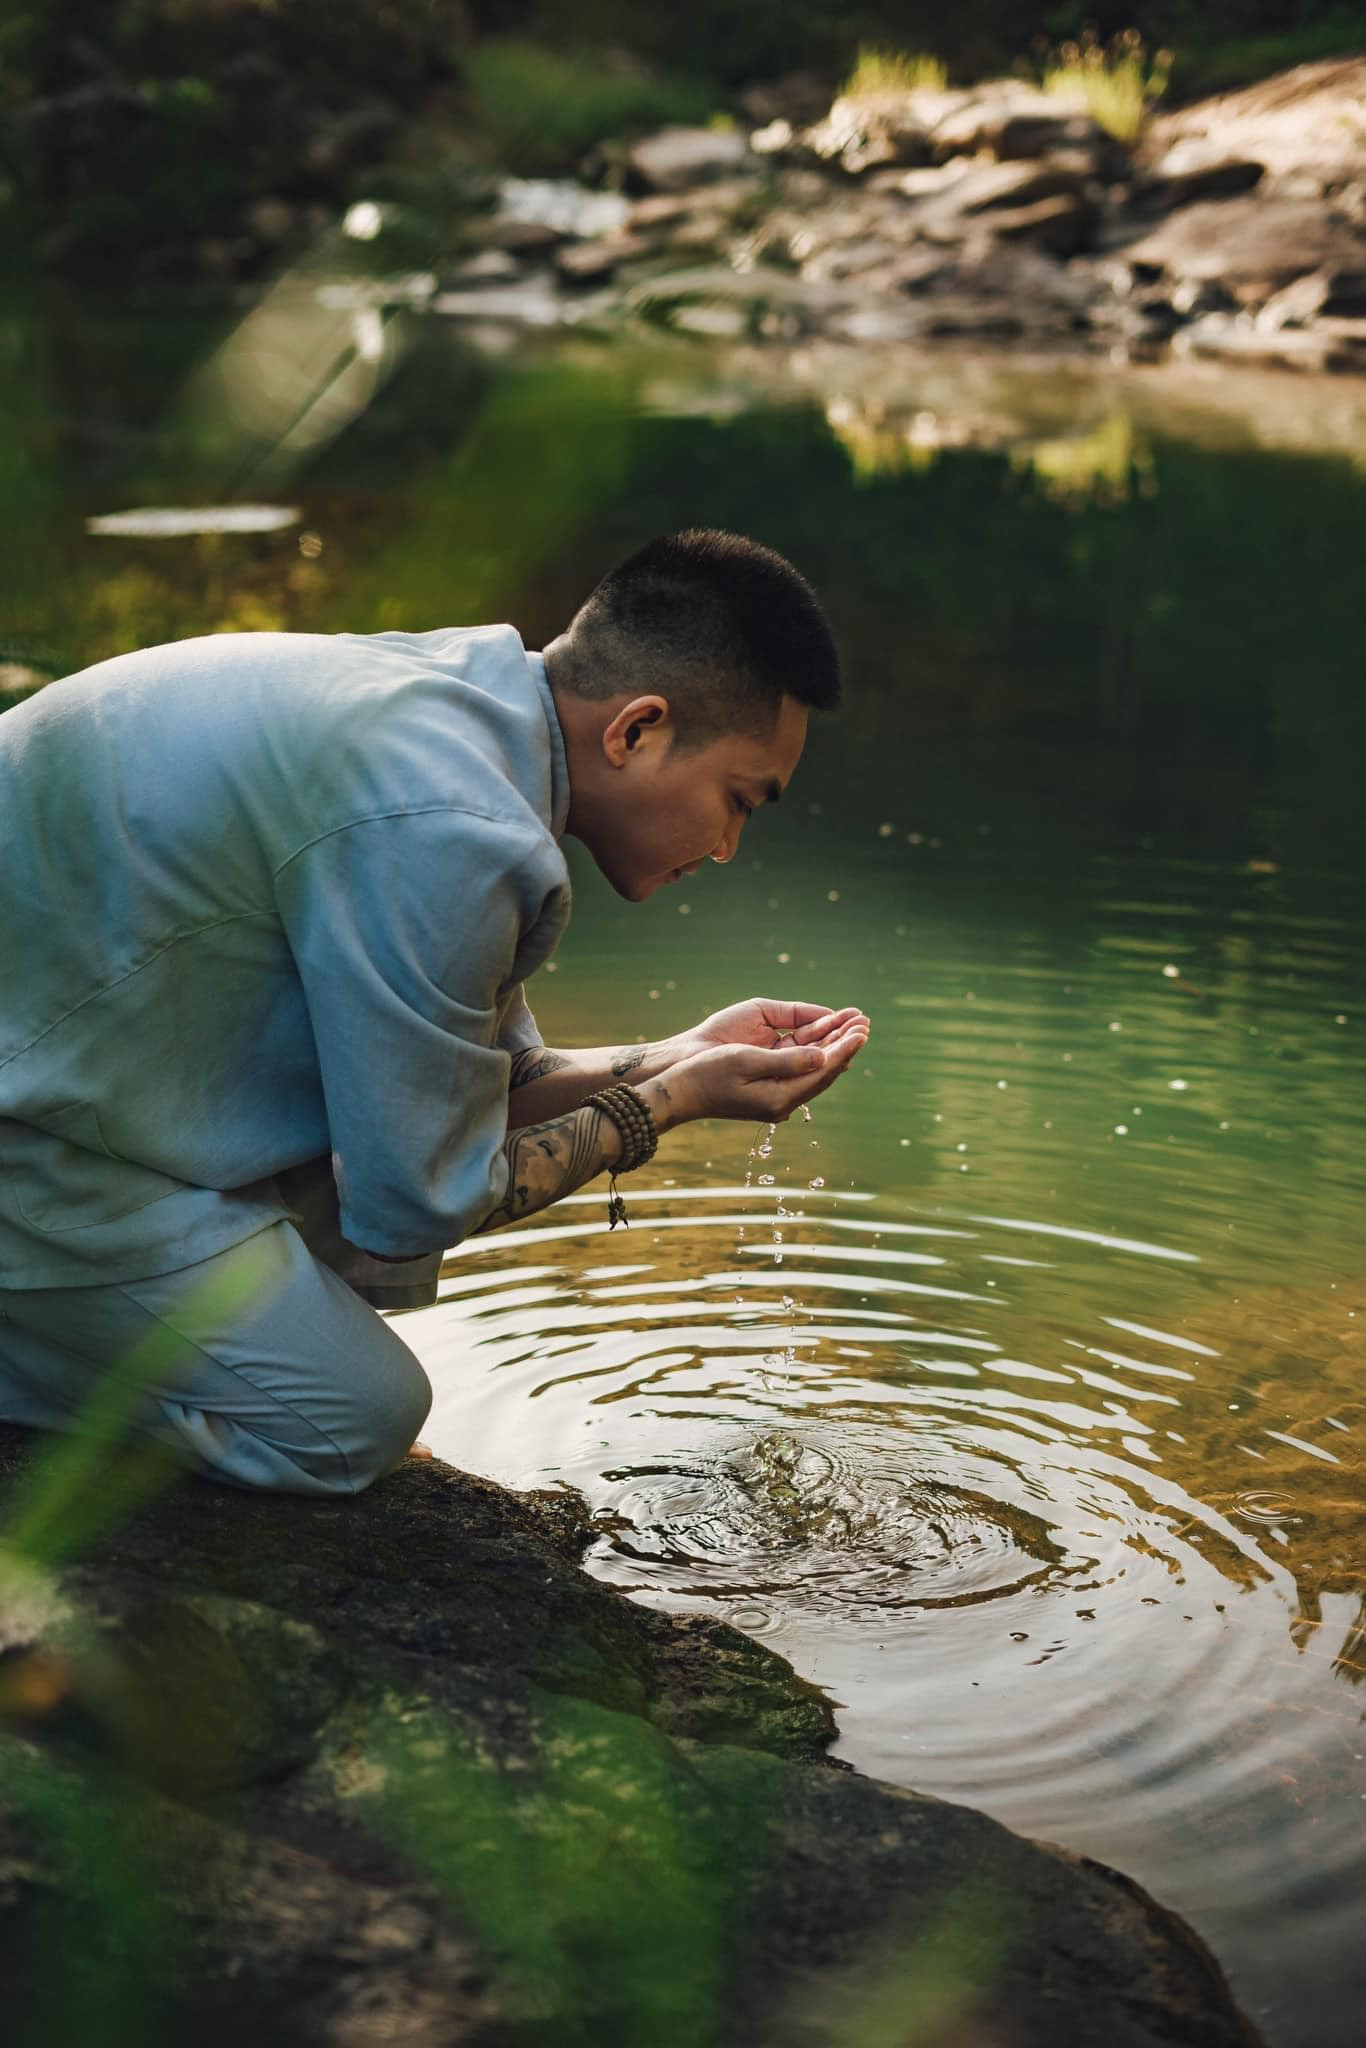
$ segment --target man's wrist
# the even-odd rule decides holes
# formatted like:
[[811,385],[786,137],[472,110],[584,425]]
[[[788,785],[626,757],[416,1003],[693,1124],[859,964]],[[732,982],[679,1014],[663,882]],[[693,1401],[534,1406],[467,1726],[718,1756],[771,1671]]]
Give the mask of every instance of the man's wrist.
[[632,1083],[649,1109],[660,1134],[694,1119],[697,1114],[685,1077],[679,1076],[676,1069],[668,1075],[658,1075],[646,1081]]
[[646,1081],[655,1079],[686,1058],[692,1049],[686,1042],[686,1034],[677,1034],[663,1040],[619,1047],[609,1060],[612,1080],[638,1086]]

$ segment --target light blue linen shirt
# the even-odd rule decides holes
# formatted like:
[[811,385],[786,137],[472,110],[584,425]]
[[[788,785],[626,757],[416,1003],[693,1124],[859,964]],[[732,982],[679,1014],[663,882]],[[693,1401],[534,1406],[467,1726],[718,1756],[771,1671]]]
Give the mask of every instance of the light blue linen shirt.
[[505,1193],[504,1143],[511,1054],[540,1043],[520,985],[554,950],[568,917],[570,886],[559,843],[570,800],[563,742],[542,662],[507,625],[411,634],[240,634],[197,639],[119,657],[49,687],[0,718],[0,1287],[94,1284],[179,1269],[247,1238],[290,1212],[274,1176],[331,1152],[345,1237],[383,1255],[436,1251],[474,1230]]

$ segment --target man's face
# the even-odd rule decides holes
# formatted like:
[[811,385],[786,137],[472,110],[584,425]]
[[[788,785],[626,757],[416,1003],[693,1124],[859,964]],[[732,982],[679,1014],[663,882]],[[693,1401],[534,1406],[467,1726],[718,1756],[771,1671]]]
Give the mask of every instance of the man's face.
[[599,867],[619,894],[631,901],[643,901],[664,884],[682,879],[710,857],[723,862],[732,859],[748,816],[765,802],[777,802],[800,760],[808,724],[807,708],[785,695],[771,730],[758,736],[728,735],[688,752],[676,746],[666,710],[626,725],[620,761],[606,788],[589,846]]

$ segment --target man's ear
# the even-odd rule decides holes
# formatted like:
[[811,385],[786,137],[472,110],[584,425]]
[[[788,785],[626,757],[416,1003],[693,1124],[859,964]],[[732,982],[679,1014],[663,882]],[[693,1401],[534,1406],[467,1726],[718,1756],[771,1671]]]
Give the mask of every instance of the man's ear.
[[602,748],[610,764],[616,768],[624,765],[626,758],[667,729],[669,709],[666,699],[652,695],[635,698],[621,707],[605,727],[602,734]]

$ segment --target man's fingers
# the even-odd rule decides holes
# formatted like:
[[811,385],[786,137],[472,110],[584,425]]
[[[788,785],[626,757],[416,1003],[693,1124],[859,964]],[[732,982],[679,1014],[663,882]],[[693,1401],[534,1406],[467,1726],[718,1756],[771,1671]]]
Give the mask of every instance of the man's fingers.
[[838,1011],[829,1011],[795,1028],[792,1034],[798,1043],[808,1044],[821,1042],[863,1014],[854,1008],[846,1008]]
[[759,1056],[764,1062],[755,1077],[767,1080],[778,1080],[805,1076],[822,1068],[829,1056],[824,1048],[803,1046],[791,1041],[778,1047],[761,1051]]
[[843,1074],[867,1040],[866,1024],[861,1020],[847,1026],[829,1046],[818,1049],[818,1062],[806,1076],[795,1074],[793,1083],[782,1090],[784,1105],[781,1114],[785,1116],[829,1087]]

